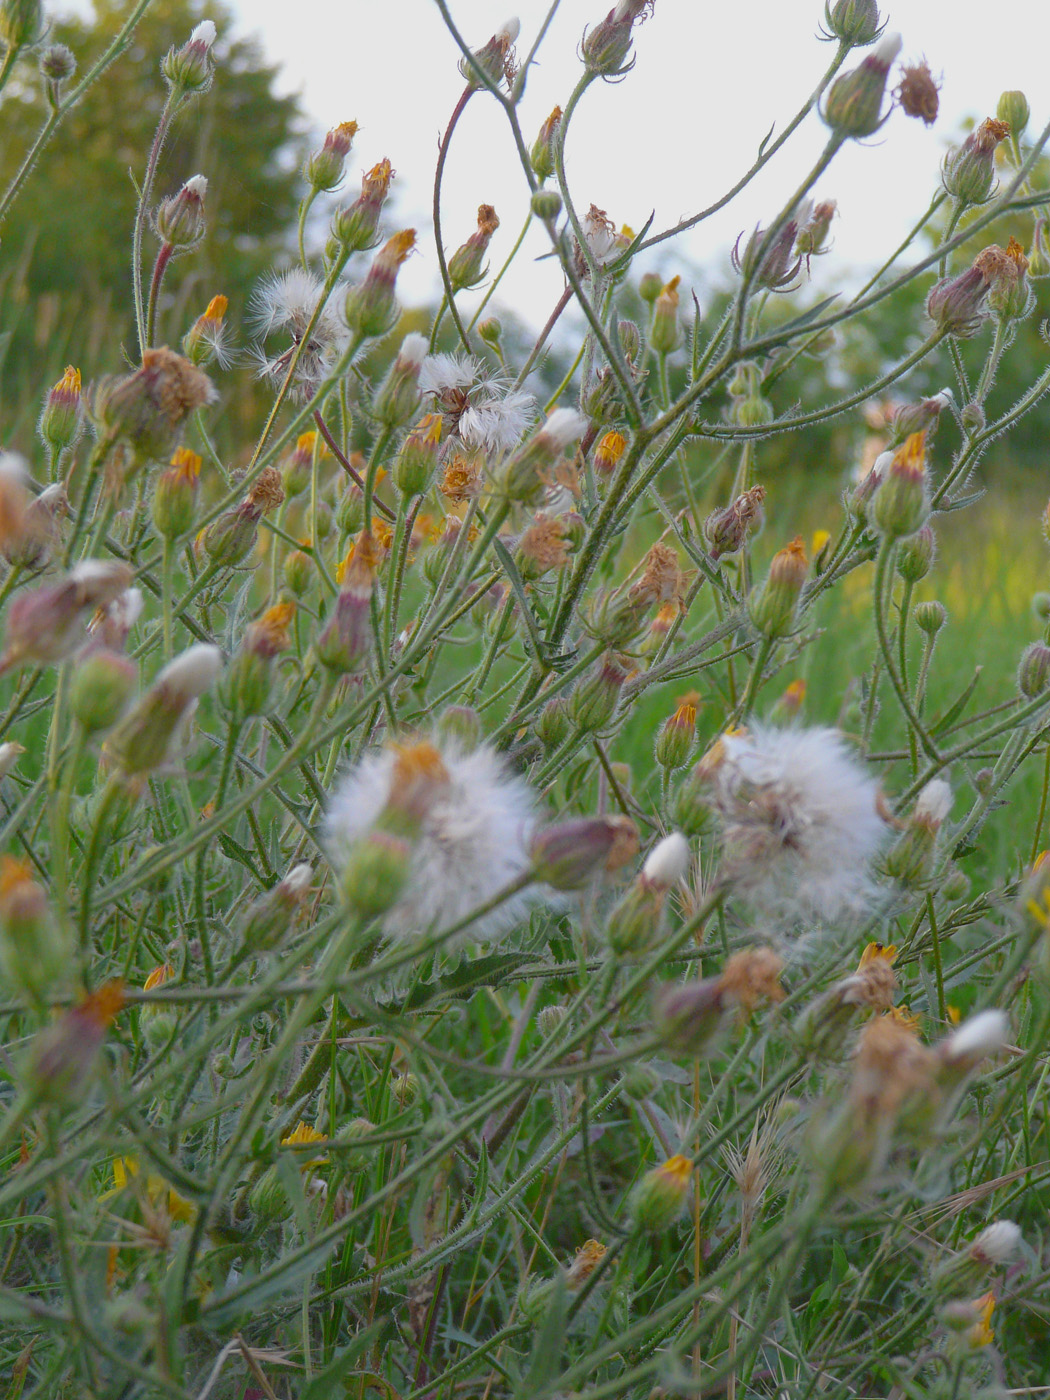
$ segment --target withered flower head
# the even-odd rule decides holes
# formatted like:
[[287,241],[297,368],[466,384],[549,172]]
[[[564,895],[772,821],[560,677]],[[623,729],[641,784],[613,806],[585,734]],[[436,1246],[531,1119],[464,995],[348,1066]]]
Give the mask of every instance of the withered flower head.
[[243,502],[244,506],[249,508],[259,516],[265,515],[282,504],[285,498],[285,494],[280,471],[274,467],[266,467],[248,490]]
[[938,114],[940,85],[934,78],[927,61],[924,57],[917,64],[902,65],[902,77],[895,93],[901,108],[907,116],[920,119],[928,126],[933,124]]

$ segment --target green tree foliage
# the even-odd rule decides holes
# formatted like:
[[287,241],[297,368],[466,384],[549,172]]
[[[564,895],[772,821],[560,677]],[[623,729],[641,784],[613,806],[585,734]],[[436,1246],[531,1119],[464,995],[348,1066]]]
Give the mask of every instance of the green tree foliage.
[[[176,341],[214,293],[230,296],[232,317],[238,317],[255,278],[269,265],[294,223],[304,140],[299,98],[274,94],[276,67],[267,64],[255,39],[230,39],[231,14],[220,5],[193,0],[156,0],[139,24],[131,48],[109,68],[59,128],[0,231],[0,286],[3,290],[3,397],[9,404],[19,399],[27,351],[33,350],[35,379],[45,370],[40,358],[45,345],[48,374],[67,360],[117,358],[132,324],[131,272],[127,253],[136,195],[166,91],[158,66],[169,46],[184,44],[196,22],[206,16],[217,22],[216,79],[209,92],[183,108],[162,156],[157,188],[159,198],[175,192],[186,178],[198,172],[208,176],[207,236],[193,256],[174,263],[160,320],[161,338]],[[47,113],[44,85],[31,61],[24,61],[4,96],[4,141],[0,147],[0,184],[5,188]],[[82,72],[114,36],[130,8],[126,0],[97,0],[94,23],[71,17],[54,24],[47,38],[70,46]],[[146,276],[157,244],[148,236],[145,247]]]

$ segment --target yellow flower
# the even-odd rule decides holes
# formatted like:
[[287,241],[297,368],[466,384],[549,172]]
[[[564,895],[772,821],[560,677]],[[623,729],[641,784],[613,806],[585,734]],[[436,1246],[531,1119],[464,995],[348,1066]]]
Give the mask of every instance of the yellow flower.
[[[165,1205],[170,1218],[187,1224],[196,1217],[196,1207],[177,1192],[159,1174],[151,1173],[145,1177],[145,1192],[152,1205]],[[117,1195],[127,1187],[132,1177],[140,1177],[138,1158],[132,1156],[114,1158],[113,1171],[114,1186],[99,1197],[99,1201],[105,1201]]]
[[869,942],[863,951],[856,971],[861,971],[875,959],[881,959],[892,965],[896,958],[898,950],[896,945],[884,945],[878,942]]
[[991,1325],[991,1318],[996,1304],[993,1292],[988,1292],[972,1301],[971,1305],[978,1319],[969,1330],[968,1335],[971,1348],[976,1349],[992,1344],[995,1335]]
[[[300,1119],[293,1131],[280,1139],[280,1146],[294,1148],[314,1143],[327,1141],[327,1136]],[[301,1164],[303,1170],[321,1165],[328,1160],[325,1156],[304,1160]]]

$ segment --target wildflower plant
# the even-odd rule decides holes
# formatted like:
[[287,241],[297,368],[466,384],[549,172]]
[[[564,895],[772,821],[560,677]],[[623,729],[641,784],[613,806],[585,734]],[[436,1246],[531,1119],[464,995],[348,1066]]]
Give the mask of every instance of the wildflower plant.
[[[1047,1072],[1050,988],[1050,639],[1044,606],[997,697],[959,670],[936,545],[950,515],[983,510],[971,481],[1050,389],[1045,355],[1013,403],[995,389],[1046,276],[1046,142],[1017,91],[930,171],[911,236],[859,293],[815,299],[811,278],[834,262],[836,164],[892,120],[937,118],[937,83],[869,0],[829,0],[822,23],[833,53],[823,79],[735,187],[790,156],[790,135],[808,117],[827,128],[825,148],[787,205],[742,231],[710,306],[689,297],[674,242],[730,198],[665,228],[626,229],[566,177],[565,145],[595,83],[623,80],[661,43],[664,0],[620,0],[581,35],[574,91],[543,91],[545,28],[510,22],[474,47],[439,0],[464,86],[437,147],[432,227],[399,228],[387,205],[398,157],[363,120],[340,122],[309,155],[287,260],[257,285],[172,295],[194,265],[223,170],[170,182],[164,156],[174,120],[223,81],[221,35],[206,15],[162,60],[163,110],[152,146],[139,154],[129,287],[136,341],[38,386],[32,442],[6,423],[0,469],[0,1208],[0,1350],[16,1396],[392,1396],[995,1395],[1045,1383]],[[442,172],[468,102],[507,124],[521,164],[521,218],[541,231],[562,283],[543,329],[522,347],[486,308],[518,250],[493,206],[446,210]],[[28,179],[46,179],[46,144],[71,104],[128,44],[145,0],[76,86],[36,2],[0,0],[0,88],[38,59],[51,110],[0,198],[0,219]],[[806,466],[815,430],[835,419],[863,450],[812,542],[766,462],[782,436]],[[915,289],[922,320],[897,326],[898,355],[859,378],[833,345],[902,289]],[[441,283],[436,309],[404,311],[398,279],[408,257],[427,259]],[[253,356],[263,409],[254,423],[224,411],[229,378]],[[805,356],[821,403],[800,409],[781,377]],[[831,646],[854,670],[825,686],[816,661]]]

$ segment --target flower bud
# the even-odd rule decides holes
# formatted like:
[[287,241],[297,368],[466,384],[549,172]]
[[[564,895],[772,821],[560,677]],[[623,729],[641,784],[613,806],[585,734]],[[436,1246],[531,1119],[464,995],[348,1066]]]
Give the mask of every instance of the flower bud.
[[490,316],[479,322],[477,328],[478,335],[484,343],[494,348],[499,346],[503,331],[502,323],[496,316]]
[[685,1054],[698,1055],[703,1053],[723,1023],[725,1003],[720,977],[710,977],[683,984],[667,984],[658,988],[653,1000],[652,1021],[654,1029],[668,1047]]
[[542,126],[530,153],[530,161],[533,170],[541,185],[554,171],[554,143],[562,117],[562,109],[556,105]]
[[541,1008],[536,1015],[536,1029],[542,1039],[546,1041],[552,1037],[565,1020],[566,1014],[565,1008],[560,1005],[551,1005]]
[[698,698],[694,692],[680,701],[673,715],[667,719],[658,734],[655,745],[655,756],[658,764],[669,771],[682,767],[687,762],[694,743],[697,711],[696,703]]
[[710,834],[715,821],[714,812],[710,802],[711,790],[707,773],[701,762],[683,779],[674,797],[672,805],[672,815],[674,822],[687,836],[694,837]]
[[858,67],[836,79],[827,93],[822,114],[825,122],[835,133],[843,137],[860,139],[874,134],[886,119],[882,114],[882,104],[889,71],[901,48],[901,37],[895,33],[884,36],[874,51],[867,56]]
[[917,532],[901,541],[896,560],[896,569],[901,578],[910,583],[917,583],[928,574],[933,563],[936,551],[936,540],[931,526],[927,522]]
[[225,318],[229,300],[221,294],[211,298],[204,312],[193,324],[182,340],[181,348],[184,356],[196,367],[204,367],[214,362],[222,366],[228,363],[228,353],[226,345],[227,333]]
[[760,635],[771,640],[787,635],[793,628],[797,606],[808,570],[804,544],[800,536],[774,555],[766,581],[751,591],[748,601],[748,609],[753,624]]
[[213,74],[213,61],[211,50],[216,38],[216,25],[210,20],[203,20],[194,28],[188,41],[178,49],[171,47],[161,64],[161,72],[169,86],[176,92],[183,95],[205,92],[211,85]]
[[34,880],[30,864],[5,855],[0,858],[0,964],[6,977],[15,988],[37,1000],[42,999],[48,991],[68,970],[70,950],[48,906],[46,890]]
[[661,890],[669,890],[688,874],[692,858],[689,843],[681,833],[673,832],[659,841],[652,849],[644,862],[641,877],[650,885]]
[[768,233],[763,227],[755,227],[741,253],[738,239],[731,256],[733,267],[748,280],[752,288],[763,288],[771,292],[791,291],[797,285],[794,280],[801,266],[802,258],[794,253],[798,225],[795,219],[789,219],[778,231],[769,246],[762,251]]
[[394,173],[389,160],[384,158],[362,177],[362,194],[352,205],[337,210],[333,216],[331,226],[331,241],[337,251],[350,252],[360,251],[374,246],[380,217]]
[[197,453],[185,448],[178,448],[173,455],[170,467],[159,475],[155,486],[152,507],[153,521],[159,535],[173,541],[192,530],[196,515],[202,459]]
[[821,201],[811,208],[796,237],[795,248],[796,252],[808,258],[820,255],[827,251],[827,240],[831,223],[837,212],[837,205],[835,201]]
[[483,279],[487,271],[484,260],[491,238],[499,226],[500,222],[493,207],[482,203],[478,209],[476,230],[465,243],[456,250],[448,260],[448,274],[453,291],[471,288]]
[[107,1028],[124,1005],[123,983],[114,979],[62,1013],[58,1020],[37,1034],[30,1046],[24,1072],[26,1088],[31,1101],[67,1106],[83,1098],[95,1070]]
[[954,403],[954,396],[950,389],[944,389],[935,396],[902,406],[893,415],[892,426],[889,447],[897,447],[911,434],[925,430],[928,443],[933,440],[942,411]]
[[557,749],[569,735],[572,727],[566,698],[560,695],[554,697],[547,702],[536,717],[532,725],[533,732],[548,751]]
[[154,214],[155,229],[162,242],[175,252],[189,251],[202,240],[205,230],[204,205],[208,182],[204,175],[196,175],[184,183],[176,195],[160,202]]
[[974,261],[974,266],[980,269],[988,283],[987,304],[990,310],[1002,320],[1020,319],[1028,315],[1034,304],[1034,295],[1029,285],[1027,276],[1029,264],[1020,243],[1011,236],[1006,250],[994,245],[985,248]]
[[44,569],[53,559],[61,543],[60,520],[69,514],[69,503],[64,482],[58,482],[46,488],[25,507],[20,519],[6,537],[0,536],[0,552],[9,564],[23,569],[37,571]]
[[693,1165],[690,1159],[681,1155],[674,1155],[660,1167],[648,1171],[634,1187],[629,1198],[628,1209],[633,1223],[637,1229],[655,1234],[665,1231],[677,1218],[685,1207],[693,1175]]
[[969,339],[975,335],[988,315],[986,303],[989,289],[989,280],[982,269],[975,264],[958,276],[941,279],[933,287],[927,297],[926,311],[935,327],[958,339]]
[[434,479],[439,461],[443,424],[442,414],[426,414],[405,438],[393,469],[392,480],[396,489],[405,497],[426,495]]
[[358,840],[349,851],[338,875],[339,891],[345,903],[364,922],[385,914],[397,900],[410,874],[412,848],[409,841],[388,831],[375,830]]
[[560,408],[554,410],[545,421],[509,459],[500,469],[500,485],[508,500],[529,503],[538,495],[545,483],[544,479],[553,469],[568,448],[576,443],[588,429],[588,419],[573,409]]
[[327,193],[337,188],[343,177],[345,161],[358,129],[357,122],[349,121],[340,124],[328,131],[321,148],[313,152],[307,157],[304,168],[304,176],[311,190],[316,193]]
[[282,566],[282,575],[284,583],[290,593],[297,599],[303,598],[309,589],[315,575],[315,565],[310,555],[301,549],[291,550],[285,557]]
[[57,456],[77,443],[84,429],[84,409],[82,401],[80,371],[72,366],[67,366],[62,378],[49,392],[45,401],[38,427],[39,435],[46,446]]
[[137,681],[137,668],[130,659],[105,647],[100,647],[81,659],[75,670],[70,690],[70,708],[74,718],[86,734],[95,734],[109,729],[118,721],[130,702]]
[[41,0],[0,0],[0,39],[8,51],[16,51],[26,46],[32,45],[39,37],[43,27],[43,13]]
[[919,795],[905,828],[885,857],[885,872],[904,887],[910,889],[924,888],[932,866],[938,832],[950,810],[952,797],[950,788],[946,782],[935,779],[925,785]]
[[913,614],[916,625],[929,636],[933,637],[947,623],[947,612],[943,604],[936,600],[926,600],[916,605]]
[[995,1008],[976,1013],[934,1048],[940,1069],[938,1079],[950,1087],[968,1077],[983,1060],[1001,1051],[1008,1042],[1009,1021],[1005,1013]]
[[240,647],[230,663],[222,679],[219,696],[235,722],[242,723],[249,718],[268,713],[270,709],[275,658],[290,645],[288,628],[295,612],[295,604],[284,602],[271,607],[247,627]]
[[539,189],[532,194],[530,205],[533,215],[545,223],[550,223],[557,219],[562,210],[562,198],[558,189]]
[[339,675],[351,674],[363,668],[367,661],[372,646],[371,601],[377,566],[376,546],[370,534],[362,533],[357,539],[338,594],[326,623],[314,645],[319,662],[327,669]]
[[1034,699],[1045,692],[1050,684],[1050,647],[1040,642],[1034,642],[1025,649],[1018,667],[1017,678],[1018,689],[1025,699]]
[[423,360],[427,350],[426,338],[413,331],[404,338],[400,349],[373,401],[371,409],[372,416],[385,427],[392,429],[400,427],[411,419],[419,406],[420,398],[418,383]]
[[590,72],[606,77],[614,77],[628,70],[634,64],[627,62],[631,49],[633,24],[639,19],[646,7],[645,0],[620,0],[603,20],[585,33],[580,52],[584,63]]
[[213,385],[206,375],[187,360],[166,347],[145,349],[140,367],[128,375],[103,381],[92,388],[91,415],[101,435],[128,442],[141,457],[163,458],[172,449],[187,417],[196,410],[212,402],[216,396]]
[[942,165],[942,182],[944,189],[962,205],[984,203],[990,196],[994,179],[994,164],[996,147],[1010,134],[1010,128],[1005,122],[989,117],[973,131],[959,147],[952,148],[946,156]]
[[240,933],[241,942],[246,949],[265,951],[279,946],[290,931],[299,912],[309,895],[313,872],[308,864],[302,863],[293,867],[281,881],[252,903],[247,912]]
[[682,340],[682,333],[678,317],[679,298],[677,289],[681,278],[675,275],[662,289],[654,304],[650,335],[650,345],[659,354],[669,354],[679,347]]
[[[513,73],[514,58],[513,47],[520,30],[520,22],[515,18],[510,18],[483,47],[473,52],[472,57],[487,79],[495,85]],[[476,90],[485,85],[472,65],[462,58],[459,65],[459,71],[466,81],[469,89]]]
[[47,82],[50,90],[49,94],[53,102],[57,102],[59,95],[59,86],[75,74],[77,66],[75,55],[65,44],[54,43],[47,46],[40,55],[39,66],[41,74]]
[[1018,90],[1007,90],[1000,95],[997,106],[996,115],[999,122],[1007,126],[1014,141],[1019,141],[1030,120],[1030,109],[1028,101],[1024,93]]
[[877,529],[890,539],[896,539],[915,534],[925,522],[929,513],[929,504],[927,495],[925,459],[926,455],[925,432],[911,434],[897,450],[873,498],[871,506],[871,518]]
[[347,324],[352,332],[361,338],[373,338],[383,335],[393,328],[399,313],[395,292],[397,273],[415,245],[415,230],[404,230],[392,236],[376,256],[363,282],[347,293],[344,310]]
[[1047,223],[1046,219],[1038,219],[1035,225],[1032,246],[1029,253],[1029,261],[1028,274],[1030,279],[1038,280],[1050,276],[1050,258],[1044,245]]
[[618,464],[626,448],[626,440],[618,431],[610,430],[599,439],[595,448],[593,462],[594,470],[601,476],[606,477],[611,476]]
[[623,816],[574,819],[540,828],[533,838],[530,848],[533,872],[538,880],[558,890],[569,890],[581,888],[600,875],[618,870],[633,858],[638,848],[638,836],[635,824]]
[[825,24],[828,34],[852,45],[863,46],[872,43],[878,35],[881,21],[876,0],[835,0],[835,5],[825,4]]
[[569,714],[577,729],[585,733],[600,731],[606,727],[616,711],[622,686],[628,675],[616,653],[608,652],[589,675],[581,679],[569,697]]
[[219,567],[233,568],[242,563],[254,550],[258,537],[258,521],[261,516],[243,504],[233,510],[225,512],[213,521],[199,538],[200,546],[213,564]]
[[222,656],[217,646],[198,644],[191,647],[166,666],[106,742],[106,753],[128,777],[146,773],[158,767],[166,760],[171,741],[182,718],[196,699],[213,685],[222,670]]
[[275,1222],[286,1219],[291,1215],[292,1207],[282,1180],[275,1166],[271,1165],[264,1170],[253,1183],[248,1194],[248,1205],[250,1210],[260,1221]]
[[28,659],[41,665],[56,663],[73,654],[86,638],[85,613],[105,607],[121,596],[132,582],[133,574],[127,565],[92,559],[80,561],[63,579],[17,595],[9,606],[6,621],[6,647],[0,659],[0,670]]

